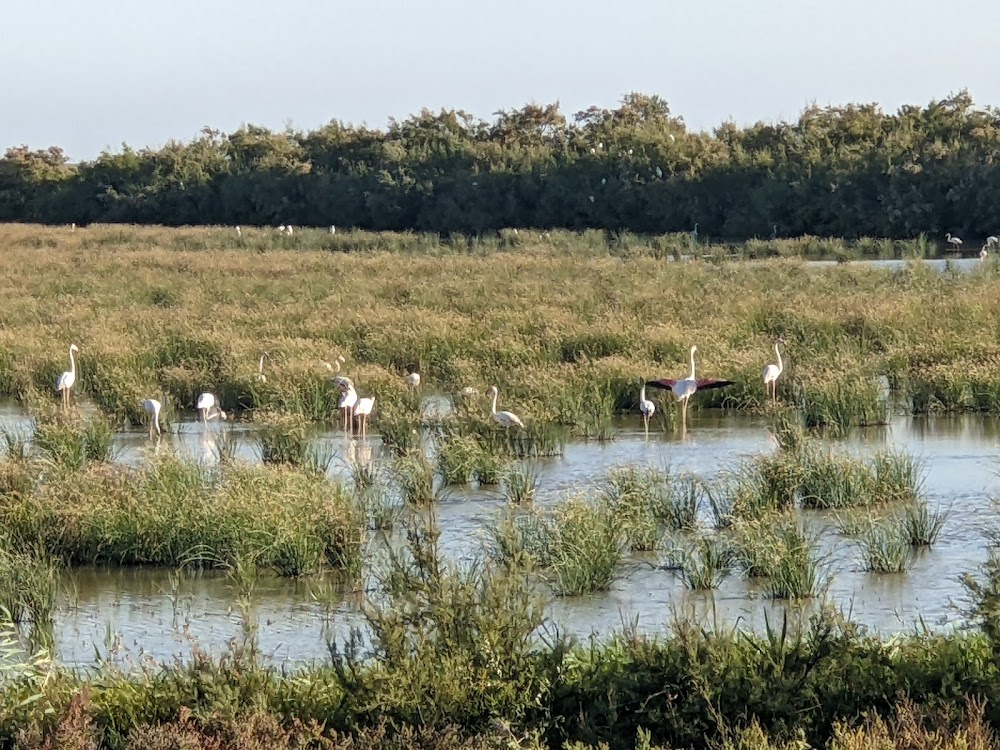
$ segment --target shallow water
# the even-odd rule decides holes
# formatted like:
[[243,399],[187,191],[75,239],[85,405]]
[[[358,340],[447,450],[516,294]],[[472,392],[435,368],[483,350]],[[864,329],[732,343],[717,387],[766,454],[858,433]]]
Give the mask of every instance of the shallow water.
[[[837,535],[831,515],[804,511],[807,521],[821,532],[828,568],[828,598],[857,621],[885,634],[912,629],[920,622],[938,630],[962,623],[957,607],[965,592],[958,579],[963,572],[976,570],[986,558],[985,533],[997,518],[990,496],[996,489],[1000,419],[967,415],[950,417],[898,417],[887,427],[859,430],[839,443],[847,450],[863,454],[886,446],[904,449],[922,460],[926,477],[924,491],[932,506],[950,507],[950,516],[935,547],[916,556],[912,569],[901,575],[875,575],[859,571],[853,542]],[[218,654],[242,634],[243,620],[235,592],[222,574],[205,572],[178,579],[173,571],[83,568],[68,572],[54,627],[56,656],[66,664],[92,665],[96,655],[124,663],[189,659],[194,646]],[[568,443],[564,456],[538,460],[540,483],[536,502],[544,504],[597,484],[612,466],[627,463],[666,465],[708,478],[737,465],[742,457],[775,449],[762,419],[713,411],[693,412],[687,435],[655,433],[645,440],[640,420],[621,419],[613,442]],[[758,629],[787,609],[797,613],[799,605],[771,602],[735,573],[714,593],[689,593],[675,573],[655,567],[656,556],[635,557],[609,592],[577,598],[554,598],[547,614],[562,630],[581,636],[604,635],[637,618],[639,631],[665,632],[675,611],[696,613],[707,622]],[[327,637],[343,639],[351,626],[362,625],[357,594],[319,585],[262,576],[251,600],[261,652],[278,663],[299,664],[327,657]],[[484,525],[504,508],[497,488],[449,488],[434,509],[448,556],[463,558],[481,553]],[[214,446],[223,430],[231,430],[241,458],[257,460],[253,431],[248,425],[182,422],[158,441],[151,441],[141,429],[116,436],[120,460],[136,465],[148,451],[175,449],[214,463]],[[364,442],[349,441],[339,432],[319,436],[336,455],[331,473],[346,476],[349,457],[377,461],[381,449],[376,435]],[[29,427],[28,420],[15,404],[0,405],[0,424]],[[815,600],[800,606],[807,613],[819,605]]]

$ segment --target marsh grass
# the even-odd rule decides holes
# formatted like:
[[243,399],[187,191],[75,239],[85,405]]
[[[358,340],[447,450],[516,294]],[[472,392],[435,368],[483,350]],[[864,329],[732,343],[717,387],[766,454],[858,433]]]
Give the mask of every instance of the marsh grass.
[[889,400],[876,382],[870,378],[854,378],[846,379],[836,378],[811,380],[801,386],[798,398],[798,407],[804,416],[805,426],[809,428],[823,427],[832,430],[834,434],[841,434],[854,427],[888,424],[891,415]]
[[507,474],[512,460],[501,454],[494,453],[486,448],[480,448],[476,453],[473,465],[473,473],[480,485],[487,486],[499,485]]
[[508,503],[514,505],[527,505],[533,503],[539,483],[541,472],[537,464],[533,462],[524,462],[518,465],[508,468],[502,483],[504,493]]
[[50,622],[55,609],[59,583],[59,570],[55,562],[44,553],[14,550],[7,544],[0,544],[0,611],[5,611],[13,623],[30,622],[39,626]]
[[9,461],[17,463],[22,463],[28,460],[31,452],[30,433],[24,430],[4,426],[0,430],[0,439],[3,445],[5,458]]
[[285,575],[296,576],[327,568],[352,572],[359,568],[364,524],[351,499],[339,487],[312,473],[294,469],[234,464],[222,470],[207,471],[197,463],[166,454],[139,468],[98,465],[70,474],[54,473],[30,494],[10,497],[0,508],[0,522],[16,549],[40,550],[71,565],[97,563],[224,567],[246,559]]
[[915,547],[926,546],[932,546],[937,540],[949,516],[949,510],[941,508],[931,508],[926,499],[918,499],[905,504],[899,512],[899,520],[904,534],[910,545]]
[[114,433],[107,419],[100,415],[95,415],[84,420],[72,415],[66,417],[60,416],[54,419],[40,419],[36,416],[33,437],[35,446],[51,464],[71,471],[82,470],[89,462],[108,463],[115,459],[115,451],[113,445]]
[[729,573],[732,559],[732,552],[727,542],[720,537],[704,535],[686,550],[680,570],[680,576],[685,586],[689,589],[699,591],[715,589]]
[[389,532],[393,530],[403,516],[405,506],[387,487],[376,485],[368,488],[358,496],[360,509],[367,521],[367,528],[371,530]]
[[843,509],[853,507],[868,507],[883,504],[916,502],[920,496],[923,482],[922,466],[915,458],[903,452],[893,451],[878,451],[870,461],[834,452],[812,444],[803,454],[800,490],[804,507],[820,509]]
[[873,520],[872,524],[857,537],[856,543],[864,571],[878,573],[904,573],[909,567],[912,560],[910,539],[903,524],[897,516],[889,516]]
[[424,455],[417,453],[410,453],[397,459],[395,463],[395,473],[401,496],[406,504],[419,506],[428,505],[434,502],[436,496],[434,467]]
[[446,434],[440,439],[437,445],[437,469],[445,485],[454,485],[465,484],[473,472],[478,460],[480,451],[479,445],[473,437],[450,434]]
[[257,413],[254,420],[258,427],[259,452],[262,463],[272,465],[283,465],[293,467],[302,467],[308,465],[314,453],[310,439],[307,433],[307,424],[301,416],[293,414]]

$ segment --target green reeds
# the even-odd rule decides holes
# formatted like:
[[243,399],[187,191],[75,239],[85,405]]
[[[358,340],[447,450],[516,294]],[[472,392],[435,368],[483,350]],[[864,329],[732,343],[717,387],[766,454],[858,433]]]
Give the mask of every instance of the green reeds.
[[509,504],[516,505],[528,505],[534,501],[540,478],[540,469],[535,463],[527,462],[508,469],[503,479],[503,490]]
[[702,536],[684,555],[680,570],[680,576],[685,586],[693,591],[710,590],[716,588],[729,573],[733,554],[728,544],[717,536]]
[[43,552],[20,551],[10,548],[8,539],[0,547],[0,612],[6,612],[13,623],[31,622],[36,625],[43,625],[50,622],[55,608],[59,584],[59,572],[56,563]]
[[865,571],[879,573],[901,573],[907,570],[912,560],[910,539],[904,526],[896,516],[890,516],[880,519],[873,519],[872,524],[857,537],[856,542],[862,567]]
[[395,471],[401,495],[405,503],[413,505],[427,505],[433,503],[436,497],[434,468],[422,454],[409,453],[396,460]]

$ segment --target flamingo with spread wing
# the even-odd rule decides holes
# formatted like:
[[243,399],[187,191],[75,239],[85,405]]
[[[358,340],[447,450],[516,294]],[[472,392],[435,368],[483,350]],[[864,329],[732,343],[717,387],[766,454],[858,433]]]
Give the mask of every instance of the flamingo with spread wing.
[[645,382],[648,387],[671,391],[676,399],[681,402],[682,412],[682,429],[686,429],[686,413],[688,402],[697,391],[724,387],[732,385],[732,381],[714,378],[696,378],[694,357],[697,347],[693,345],[690,350],[690,362],[691,368],[689,377],[680,379],[665,378]]

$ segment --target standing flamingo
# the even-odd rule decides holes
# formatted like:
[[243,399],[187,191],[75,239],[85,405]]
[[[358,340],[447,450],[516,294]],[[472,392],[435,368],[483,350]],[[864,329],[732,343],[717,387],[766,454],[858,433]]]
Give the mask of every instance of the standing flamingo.
[[987,245],[984,245],[981,249],[979,256],[980,256],[981,260],[985,261],[987,259],[988,255],[987,249]]
[[776,382],[783,370],[783,365],[779,349],[779,344],[784,345],[785,343],[784,338],[779,338],[775,343],[774,348],[777,358],[777,364],[768,364],[763,369],[763,381],[765,386],[769,391],[772,398],[772,402],[776,401]]
[[216,398],[211,392],[204,392],[197,397],[196,408],[200,413],[202,422],[207,426],[208,420],[218,417],[221,421],[228,418],[226,412],[220,409]]
[[991,236],[986,237],[986,247],[988,248],[992,247],[997,244],[1000,240],[997,236]]
[[338,408],[343,412],[345,421],[345,433],[350,434],[353,432],[353,425],[354,409],[358,400],[358,396],[351,380],[345,377],[334,378],[334,382],[340,384],[342,394],[338,402]]
[[498,396],[498,387],[493,385],[486,392],[486,397],[492,397],[491,414],[494,420],[503,427],[508,428],[516,426],[524,429],[524,425],[520,418],[511,412],[507,411],[502,411],[498,412],[496,408]]
[[162,406],[160,401],[153,399],[146,399],[142,401],[142,407],[145,413],[150,415],[149,436],[153,438],[154,428],[157,435],[161,434],[161,430],[159,422],[160,414]]
[[952,245],[955,250],[959,249],[963,242],[959,237],[953,237],[950,233],[946,233],[946,241]]
[[648,438],[649,419],[655,414],[655,404],[646,398],[646,386],[643,380],[639,398],[639,408],[644,420],[644,428],[646,437]]
[[374,397],[358,398],[354,411],[354,419],[360,419],[360,433],[363,440],[367,436],[367,417],[371,414],[375,401]]
[[69,353],[70,369],[60,374],[57,380],[57,393],[60,393],[64,407],[68,407],[70,400],[70,390],[75,383],[76,377],[76,368],[75,364],[74,353],[80,351],[75,344],[71,344],[69,348]]
[[261,354],[259,360],[258,367],[258,371],[256,376],[256,380],[261,383],[266,383],[266,377],[263,373],[263,367],[264,359],[269,356],[266,351]]
[[690,362],[691,368],[689,378],[677,379],[664,378],[646,382],[647,386],[671,391],[677,400],[681,402],[682,408],[682,429],[686,429],[686,412],[689,399],[699,390],[719,388],[731,385],[732,381],[710,378],[696,379],[694,355],[698,348],[693,345],[690,350]]

